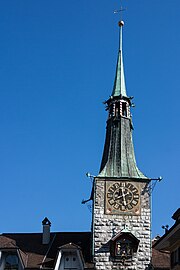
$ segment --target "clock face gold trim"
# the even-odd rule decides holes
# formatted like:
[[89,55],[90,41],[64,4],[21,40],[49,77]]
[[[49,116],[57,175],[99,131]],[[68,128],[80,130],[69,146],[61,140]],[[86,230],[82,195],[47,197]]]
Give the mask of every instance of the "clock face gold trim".
[[106,184],[106,192],[105,213],[108,214],[122,214],[122,213],[126,214],[130,214],[139,215],[140,213],[140,188],[138,183],[123,181],[107,181]]

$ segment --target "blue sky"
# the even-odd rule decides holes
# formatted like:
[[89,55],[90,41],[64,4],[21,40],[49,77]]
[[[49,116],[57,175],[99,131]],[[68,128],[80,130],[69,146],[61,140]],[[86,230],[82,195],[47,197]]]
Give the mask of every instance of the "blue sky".
[[[52,221],[52,231],[83,231],[90,230],[91,214],[87,206],[81,204],[81,200],[90,197],[91,183],[85,175],[87,171],[94,175],[98,173],[101,160],[105,134],[106,114],[103,103],[111,93],[114,79],[118,45],[118,15],[112,12],[120,7],[120,1],[106,0],[102,1],[72,0],[1,0],[0,5],[0,146],[1,219],[0,232],[41,232],[41,221],[46,216]],[[179,158],[180,149],[179,134],[180,130],[179,123],[180,113],[179,109],[180,87],[179,65],[180,61],[180,15],[180,0],[124,0],[123,4],[127,9],[123,15],[125,23],[123,37],[124,60],[127,91],[130,96],[134,96],[135,107],[132,112],[135,130],[133,135],[137,162],[140,169],[151,178],[163,177],[163,181],[158,183],[153,193],[153,235],[162,234],[161,225],[172,224],[171,216],[179,206],[180,173]]]

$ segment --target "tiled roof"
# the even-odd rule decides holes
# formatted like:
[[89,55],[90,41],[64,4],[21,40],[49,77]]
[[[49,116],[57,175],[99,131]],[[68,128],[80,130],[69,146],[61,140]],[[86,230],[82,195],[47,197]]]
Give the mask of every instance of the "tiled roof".
[[160,251],[158,251],[153,248],[152,251],[152,264],[155,270],[156,269],[164,269],[162,270],[166,269],[169,270],[170,268],[170,254],[166,252]]
[[48,268],[54,267],[54,265],[57,255],[58,251],[60,247],[72,243],[80,248],[81,248],[84,259],[87,264],[91,263],[90,251],[91,249],[91,232],[56,232],[51,233],[50,243],[47,245],[42,245],[42,233],[20,233],[4,234],[0,235],[0,248],[12,248],[12,247],[20,249],[21,253],[23,252],[23,258],[24,265],[28,268],[39,268],[42,264],[48,266]]
[[17,248],[16,243],[16,241],[15,240],[1,235],[0,238],[0,249],[6,249]]
[[170,268],[170,253],[165,251],[158,250],[157,251],[154,247],[160,238],[160,236],[159,236],[154,240],[152,242],[152,264],[155,270],[157,269],[158,270],[162,269],[162,270],[166,269],[169,270]]

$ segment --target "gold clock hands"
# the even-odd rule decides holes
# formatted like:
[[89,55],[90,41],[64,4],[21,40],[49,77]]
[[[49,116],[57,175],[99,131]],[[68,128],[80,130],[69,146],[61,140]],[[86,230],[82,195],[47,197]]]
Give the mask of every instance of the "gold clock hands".
[[129,192],[126,187],[121,187],[117,189],[116,190],[114,193],[114,201],[120,205],[122,205],[126,208],[128,204],[128,197],[127,197],[129,193]]
[[127,194],[126,192],[126,195],[123,188],[122,187],[122,192],[123,202],[126,207],[127,202],[126,204],[126,201],[125,197]]
[[120,188],[118,192],[117,193],[116,191],[114,196],[116,200],[121,198],[122,196],[120,191],[122,190]]

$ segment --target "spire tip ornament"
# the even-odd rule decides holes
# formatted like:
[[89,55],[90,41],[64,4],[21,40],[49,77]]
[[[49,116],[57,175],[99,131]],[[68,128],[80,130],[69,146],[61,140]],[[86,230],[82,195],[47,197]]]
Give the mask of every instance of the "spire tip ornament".
[[[119,45],[118,56],[116,68],[116,72],[113,89],[112,94],[113,97],[123,95],[121,96],[127,97],[126,88],[125,79],[124,70],[123,61],[122,44],[122,36],[123,28],[122,28],[124,25],[124,21],[120,19],[119,24],[118,22],[119,28]],[[120,11],[116,11],[119,12],[123,11],[123,9],[121,7]]]
[[120,26],[118,27],[123,27],[124,25],[124,21],[120,20],[118,24]]

